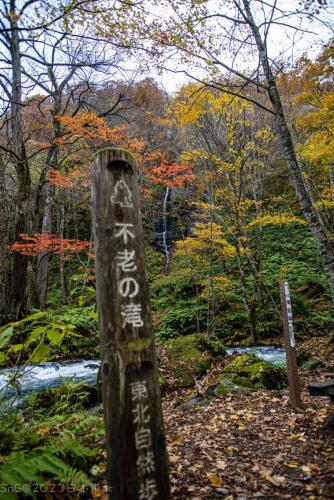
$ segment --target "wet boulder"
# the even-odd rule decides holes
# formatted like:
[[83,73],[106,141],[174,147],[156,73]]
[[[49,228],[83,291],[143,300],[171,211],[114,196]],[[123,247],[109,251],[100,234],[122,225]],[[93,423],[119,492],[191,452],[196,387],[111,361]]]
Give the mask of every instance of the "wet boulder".
[[213,391],[215,396],[222,399],[229,395],[239,395],[246,394],[250,391],[246,387],[242,387],[233,382],[234,381],[229,378],[224,376],[220,378],[218,384],[215,386]]
[[178,388],[194,386],[195,380],[203,376],[212,363],[212,358],[209,352],[203,350],[203,345],[201,339],[201,335],[195,334],[183,336],[169,342],[166,347],[166,354],[169,360],[170,366],[172,371],[171,375],[173,379],[173,386]]
[[76,409],[89,408],[99,403],[97,388],[87,383],[83,382],[77,383],[68,382],[63,385],[58,387],[50,387],[38,393],[33,393],[24,400],[23,411],[40,410],[52,414],[57,413],[57,409],[62,409],[62,411],[71,410],[74,406]]
[[238,386],[245,387],[251,389],[258,389],[263,388],[271,390],[278,390],[287,386],[287,373],[285,369],[279,366],[275,366],[269,362],[259,359],[253,354],[247,354],[249,353],[237,356],[224,367],[222,379],[227,379]]
[[322,359],[318,358],[311,358],[306,361],[305,361],[300,365],[301,369],[306,370],[312,371],[318,369],[316,368],[324,367],[325,365],[324,361]]

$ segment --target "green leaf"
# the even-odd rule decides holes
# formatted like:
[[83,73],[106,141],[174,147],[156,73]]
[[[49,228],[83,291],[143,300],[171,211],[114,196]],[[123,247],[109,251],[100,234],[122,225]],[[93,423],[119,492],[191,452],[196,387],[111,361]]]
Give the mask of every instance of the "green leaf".
[[11,322],[4,325],[5,326],[0,327],[0,334],[9,327],[11,326],[15,327],[16,326],[16,322]]
[[52,324],[54,327],[63,331],[75,330],[76,328],[76,326],[71,324],[64,324],[52,323]]
[[77,337],[82,337],[82,335],[75,332],[76,326],[71,324],[60,325],[56,324],[56,328],[62,330],[65,335],[69,335]]
[[54,345],[59,345],[62,341],[65,335],[65,332],[60,332],[59,330],[53,329],[52,328],[47,331],[47,337],[50,342]]
[[78,300],[78,303],[79,307],[83,307],[85,304],[87,297],[84,295],[80,296],[79,296],[77,300]]
[[10,326],[0,333],[0,348],[3,348],[9,341],[13,334],[14,330],[13,326]]
[[6,362],[7,361],[7,357],[5,353],[1,352],[0,353],[0,364],[2,364]]
[[36,362],[46,361],[47,358],[50,352],[50,347],[47,345],[42,343],[38,345],[33,352],[31,357],[31,361]]
[[82,337],[82,335],[75,332],[71,330],[67,330],[66,333],[66,335],[68,335],[76,337]]
[[45,316],[46,316],[46,312],[41,312],[41,311],[26,317],[16,323],[17,325],[26,323],[27,322],[33,321],[41,318]]
[[12,346],[9,350],[11,352],[17,352],[21,351],[24,347],[24,345],[22,344],[16,344]]
[[39,339],[40,336],[46,331],[48,327],[46,326],[42,326],[38,327],[31,332],[30,333],[24,345],[27,347],[32,343]]

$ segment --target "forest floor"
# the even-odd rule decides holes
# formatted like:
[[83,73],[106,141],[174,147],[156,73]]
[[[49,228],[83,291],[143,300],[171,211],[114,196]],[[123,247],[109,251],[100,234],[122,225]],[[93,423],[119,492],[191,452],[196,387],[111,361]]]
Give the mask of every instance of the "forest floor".
[[223,400],[214,400],[184,411],[175,410],[175,395],[164,398],[163,405],[169,452],[173,498],[195,499],[210,498],[219,498],[245,500],[256,498],[273,499],[320,499],[334,498],[334,438],[326,434],[323,429],[323,424],[332,411],[328,398],[310,398],[306,390],[307,383],[322,379],[318,376],[302,376],[302,398],[306,408],[302,410],[292,410],[288,403],[288,391],[258,391],[249,395],[228,397]]
[[[185,410],[177,410],[176,407],[181,397],[186,398],[187,390],[167,394],[163,400],[163,406],[171,470],[171,479],[173,498],[187,499],[224,498],[228,500],[249,500],[255,498],[270,499],[327,499],[334,498],[334,437],[323,430],[324,423],[334,409],[327,397],[310,397],[307,390],[308,383],[325,380],[322,369],[311,374],[301,372],[302,401],[305,407],[301,410],[292,409],[289,405],[288,390],[278,391],[267,391],[261,390],[245,395],[234,396],[208,401]],[[317,346],[307,346],[313,350]]]
[[[182,410],[180,405],[217,379],[230,357],[219,357],[195,389],[173,389],[169,373],[163,373],[168,383],[162,401],[170,465],[170,475],[173,499],[193,500],[208,499],[242,500],[263,499],[269,500],[282,499],[302,500],[307,499],[334,499],[334,428],[330,435],[324,428],[324,423],[334,411],[328,397],[310,397],[307,390],[308,383],[325,380],[325,372],[334,372],[334,358],[329,356],[328,339],[312,338],[299,347],[326,360],[326,368],[318,368],[311,372],[299,369],[302,391],[303,408],[298,410],[290,407],[288,389],[278,391],[258,390],[226,397],[200,400],[196,405],[189,404]],[[52,480],[48,481],[48,493],[37,497],[60,500],[97,498],[107,500],[105,467],[105,447],[102,405],[87,410],[75,410],[43,417],[43,413],[25,417],[17,435],[6,439],[16,440],[16,447],[26,447],[28,454],[41,445],[46,449],[59,439],[69,435],[83,445],[99,451],[88,460],[83,471],[94,476],[96,489],[85,488],[84,493],[65,494],[61,484]],[[98,469],[96,474],[90,471]],[[159,354],[164,357],[162,349]],[[164,364],[169,363],[166,357]]]

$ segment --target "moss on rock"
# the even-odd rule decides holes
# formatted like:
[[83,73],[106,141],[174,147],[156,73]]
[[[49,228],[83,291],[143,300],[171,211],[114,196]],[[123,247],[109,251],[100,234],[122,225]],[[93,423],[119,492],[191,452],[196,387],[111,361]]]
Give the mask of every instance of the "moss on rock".
[[204,334],[199,335],[200,340],[200,344],[201,350],[206,350],[210,352],[213,356],[222,356],[226,355],[225,343],[222,339],[217,336],[210,335]]
[[174,381],[173,383],[174,387],[189,387],[193,385],[195,381],[195,379],[200,377],[204,374],[211,364],[212,360],[211,356],[207,353],[201,351],[201,336],[196,334],[192,334],[182,337],[180,337],[168,343],[166,352],[170,360],[172,367],[172,374]]
[[38,393],[33,393],[24,400],[24,411],[28,412],[38,410],[45,411],[50,414],[56,413],[58,405],[61,405],[63,411],[69,410],[75,406],[76,409],[83,408],[88,408],[99,403],[97,388],[85,382],[73,383],[69,383],[69,382],[59,387],[50,387]]
[[248,392],[246,388],[245,387],[241,387],[238,385],[232,380],[231,379],[224,376],[219,379],[219,384],[215,387],[214,392],[215,395],[220,398],[223,398],[230,394],[244,394]]
[[302,366],[303,364],[311,359],[311,353],[307,350],[302,348],[297,350],[297,362],[298,366]]
[[167,387],[167,381],[165,377],[159,371],[158,375],[158,379],[160,388],[160,392],[162,396],[166,391]]
[[281,389],[287,386],[287,377],[286,370],[281,367],[275,366],[268,362],[258,358],[253,354],[247,354],[249,353],[236,356],[224,369],[224,379],[227,373],[229,379],[235,384],[250,388],[264,388],[272,390],[275,389]]
[[315,370],[315,369],[320,367],[324,367],[324,361],[318,358],[312,358],[305,361],[301,364],[301,368],[304,370],[311,370],[309,371]]

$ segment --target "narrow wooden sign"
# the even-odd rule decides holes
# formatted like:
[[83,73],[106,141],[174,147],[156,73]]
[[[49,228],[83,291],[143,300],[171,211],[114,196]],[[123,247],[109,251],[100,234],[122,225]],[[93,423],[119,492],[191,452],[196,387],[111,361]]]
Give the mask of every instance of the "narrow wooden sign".
[[302,408],[301,394],[299,380],[296,351],[296,346],[293,323],[291,299],[288,282],[286,281],[280,283],[280,292],[282,316],[285,345],[287,366],[290,398],[290,405],[297,408]]
[[108,469],[108,480],[110,487],[110,498],[116,500],[170,500],[170,493],[167,457],[160,401],[160,393],[151,321],[150,303],[144,253],[144,239],[135,161],[131,154],[124,150],[113,148],[98,152],[93,163],[93,222],[95,241],[97,298],[101,348],[101,372],[105,422]]

